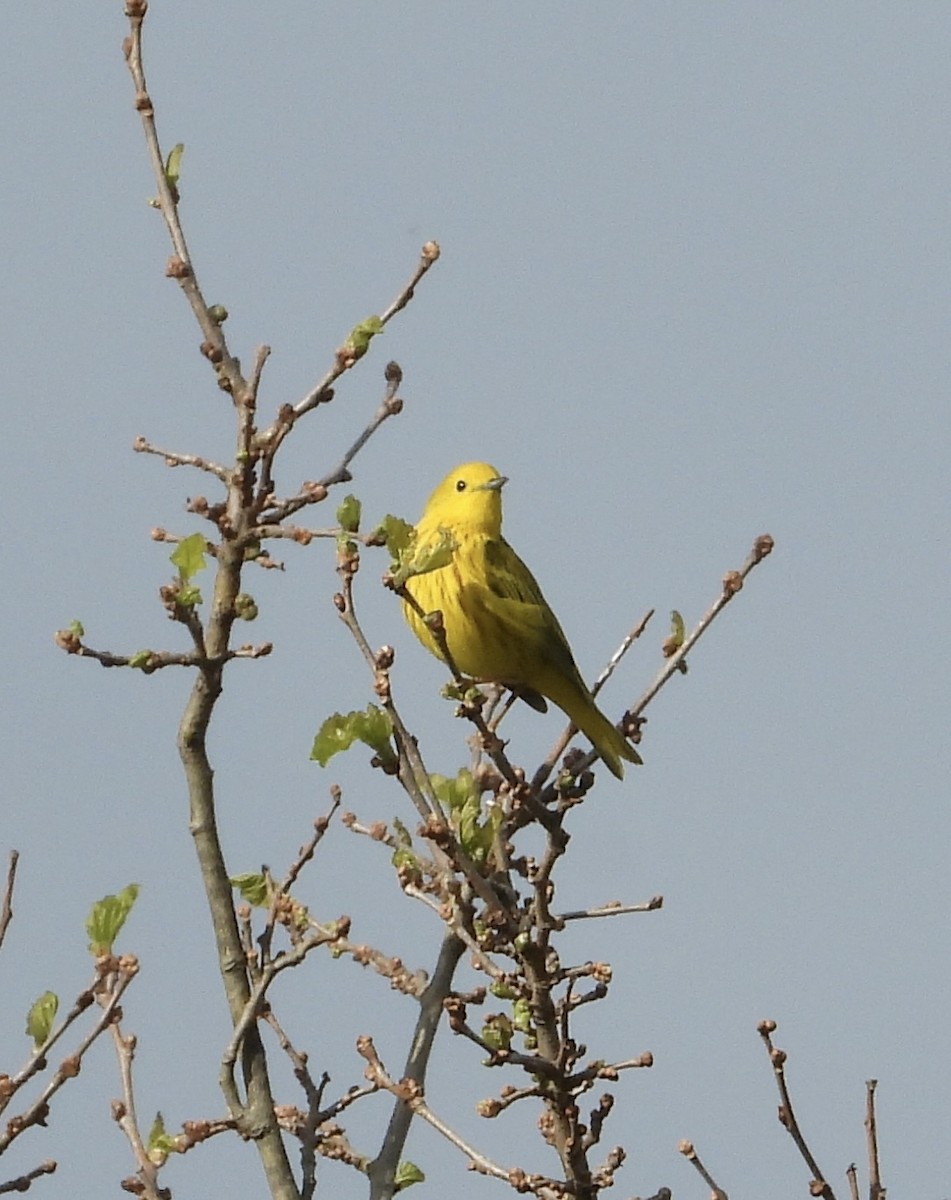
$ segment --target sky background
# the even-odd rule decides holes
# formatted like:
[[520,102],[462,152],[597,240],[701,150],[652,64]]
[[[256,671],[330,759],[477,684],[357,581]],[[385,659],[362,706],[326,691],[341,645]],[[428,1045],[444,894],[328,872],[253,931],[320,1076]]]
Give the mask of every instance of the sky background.
[[[577,1022],[592,1055],[618,1059],[652,1049],[656,1066],[623,1077],[603,1145],[628,1148],[618,1195],[708,1193],[675,1147],[688,1137],[731,1195],[805,1196],[809,1175],[775,1118],[777,1095],[755,1025],[775,1018],[802,1127],[840,1197],[848,1163],[864,1164],[864,1080],[878,1078],[883,1183],[922,1200],[947,1198],[951,971],[949,948],[949,360],[951,13],[945,3],[691,2],[353,5],[152,2],[146,28],[146,67],[165,149],[184,141],[183,220],[206,298],[229,307],[229,343],[248,366],[262,341],[273,347],[260,398],[263,419],[307,393],[351,327],[395,297],[429,237],[444,251],[411,305],[284,447],[278,486],[287,494],[333,467],[380,401],[387,358],[403,365],[405,408],[356,459],[353,486],[371,519],[390,511],[414,520],[435,483],[459,461],[486,458],[506,474],[506,534],[537,575],[589,677],[649,607],[659,614],[602,696],[614,717],[655,677],[671,608],[693,624],[763,531],[777,546],[649,711],[641,768],[602,782],[574,820],[556,907],[666,897],[663,911],[570,929],[562,958],[614,963],[612,996]],[[6,459],[2,852],[21,851],[15,919],[3,948],[0,1071],[26,1060],[25,1011],[49,987],[67,1004],[90,977],[83,921],[91,902],[135,879],[143,891],[118,948],[139,955],[142,973],[125,999],[143,1125],[160,1108],[169,1126],[224,1111],[215,1079],[228,1025],[190,837],[174,732],[190,681],[185,671],[108,672],[55,650],[52,631],[81,618],[90,644],[120,652],[185,645],[156,598],[171,570],[153,525],[188,534],[200,526],[182,505],[213,481],[131,452],[134,437],[224,461],[233,443],[230,403],[215,387],[190,310],[164,272],[168,249],[120,46],[127,29],[120,4],[21,5],[5,20],[0,127]],[[229,869],[285,871],[337,781],[362,819],[413,818],[406,800],[356,749],[323,771],[307,757],[322,718],[372,700],[370,676],[335,615],[332,544],[278,547],[287,571],[248,573],[261,615],[247,637],[276,644],[270,659],[232,666],[210,739]],[[352,963],[314,955],[271,995],[288,1031],[339,1093],[361,1078],[354,1038],[370,1032],[393,1071],[401,1067],[414,1007]],[[51,1156],[61,1165],[37,1196],[104,1196],[134,1165],[108,1108],[121,1089],[110,1045],[102,1041],[54,1106],[49,1129],[21,1137],[0,1170],[5,1180]],[[424,969],[435,961],[438,927],[399,893],[384,852],[335,825],[298,891],[317,916],[352,915],[355,936]],[[438,694],[445,672],[416,645],[379,581],[385,558],[366,554],[356,597],[370,643],[396,646],[395,695],[434,769],[452,773],[465,762],[464,729]],[[437,1111],[498,1162],[552,1171],[527,1111],[484,1123],[472,1106],[507,1081],[442,1032],[428,1094]],[[166,1168],[175,1194],[262,1194],[254,1150],[220,1138]],[[408,1150],[430,1179],[418,1195],[490,1194],[447,1145],[420,1128]],[[511,755],[531,766],[562,726],[525,710],[510,719]],[[352,1139],[371,1154],[389,1109],[381,1099],[353,1113]],[[367,1194],[358,1175],[325,1162],[321,1183],[341,1200]],[[279,1099],[301,1100],[274,1052]]]

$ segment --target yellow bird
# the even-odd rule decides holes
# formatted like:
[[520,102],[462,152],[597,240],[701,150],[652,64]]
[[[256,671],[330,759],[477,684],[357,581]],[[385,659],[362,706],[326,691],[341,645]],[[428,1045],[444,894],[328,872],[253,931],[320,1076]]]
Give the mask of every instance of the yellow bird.
[[[477,680],[506,685],[544,712],[543,696],[554,702],[589,739],[615,777],[623,778],[622,759],[639,764],[641,758],[615,726],[600,712],[579,671],[562,628],[530,571],[502,536],[501,490],[507,479],[487,463],[467,463],[450,472],[433,493],[416,528],[416,544],[420,549],[437,542],[445,530],[456,543],[450,564],[410,578],[405,586],[424,614],[441,611],[446,645],[458,671]],[[442,657],[436,638],[413,605],[404,599],[404,616],[419,639],[436,657]]]

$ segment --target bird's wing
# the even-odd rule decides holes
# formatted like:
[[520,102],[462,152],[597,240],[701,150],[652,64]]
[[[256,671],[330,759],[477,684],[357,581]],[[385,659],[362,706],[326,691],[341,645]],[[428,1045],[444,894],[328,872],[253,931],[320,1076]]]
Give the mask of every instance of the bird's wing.
[[545,599],[537,582],[528,568],[504,539],[489,540],[485,544],[485,572],[493,612],[507,623],[523,641],[531,640],[536,656],[565,676],[580,681],[580,676],[567,640],[553,612]]

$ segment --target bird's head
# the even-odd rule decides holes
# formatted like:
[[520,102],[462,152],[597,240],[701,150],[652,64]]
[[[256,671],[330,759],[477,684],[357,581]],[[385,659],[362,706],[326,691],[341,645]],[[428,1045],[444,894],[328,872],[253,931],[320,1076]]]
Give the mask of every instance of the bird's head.
[[426,525],[441,526],[450,530],[465,528],[495,537],[500,535],[502,518],[501,489],[508,480],[489,464],[476,462],[461,465],[449,473],[434,491],[427,504],[423,518]]

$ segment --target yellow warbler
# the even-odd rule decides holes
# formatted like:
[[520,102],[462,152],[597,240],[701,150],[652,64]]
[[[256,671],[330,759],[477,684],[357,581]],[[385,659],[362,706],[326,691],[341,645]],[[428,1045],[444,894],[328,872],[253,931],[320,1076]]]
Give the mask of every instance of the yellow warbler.
[[[509,686],[535,707],[546,708],[540,696],[553,701],[590,740],[614,776],[623,777],[622,759],[640,763],[640,756],[597,707],[578,670],[565,635],[530,571],[502,536],[501,490],[507,479],[487,463],[467,463],[452,471],[434,491],[416,528],[416,544],[421,550],[449,534],[456,544],[449,564],[410,578],[405,587],[425,615],[440,610],[448,651],[460,673],[475,679]],[[437,657],[441,657],[437,639],[412,604],[404,600],[404,616],[421,642]]]

